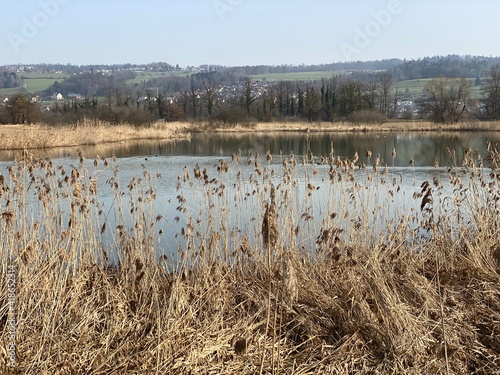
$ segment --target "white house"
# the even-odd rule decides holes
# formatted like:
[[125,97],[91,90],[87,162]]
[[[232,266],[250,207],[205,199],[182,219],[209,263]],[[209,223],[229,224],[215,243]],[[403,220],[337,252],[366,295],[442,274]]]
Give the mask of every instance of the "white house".
[[61,93],[57,93],[59,94],[55,95],[55,100],[63,100],[63,95]]

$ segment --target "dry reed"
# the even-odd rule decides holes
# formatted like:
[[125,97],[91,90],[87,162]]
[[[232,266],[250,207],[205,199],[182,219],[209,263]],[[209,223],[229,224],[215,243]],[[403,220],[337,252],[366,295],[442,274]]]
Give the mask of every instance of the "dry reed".
[[213,125],[209,125],[203,126],[199,124],[192,124],[188,126],[192,132],[204,132],[208,131],[221,132],[263,132],[267,133],[271,131],[288,132],[302,132],[306,133],[321,132],[382,132],[386,133],[403,132],[423,132],[448,131],[500,131],[500,123],[496,121],[485,122],[475,121],[451,124],[438,124],[427,121],[417,121],[391,120],[383,123],[364,123],[340,122],[317,122],[313,123],[301,122],[275,122],[255,123],[250,126],[247,124],[236,124],[231,127],[225,126],[220,128]]
[[158,122],[147,127],[135,127],[131,125],[113,125],[101,122],[97,123],[90,121],[84,121],[78,125],[54,127],[39,124],[27,126],[23,125],[5,125],[0,127],[0,132],[2,140],[0,146],[0,150],[11,150],[34,149],[61,147],[68,147],[86,145],[94,145],[118,142],[132,141],[153,139],[157,140],[166,139],[182,139],[188,137],[187,124],[171,123]]
[[[186,169],[178,180],[178,220],[157,214],[154,178],[146,170],[129,183],[122,181],[113,161],[107,166],[98,162],[96,168],[106,168],[113,176],[106,183],[113,193],[117,222],[110,222],[95,196],[101,188],[85,160],[70,172],[27,154],[0,180],[1,202],[0,233],[0,299],[8,300],[7,265],[15,265],[17,274],[16,368],[10,369],[7,351],[0,351],[0,371],[28,374],[202,374],[211,373],[238,374],[270,373],[309,374],[394,373],[419,374],[453,373],[500,374],[500,292],[499,171],[481,169],[472,151],[465,167],[449,169],[449,182],[425,183],[415,195],[417,210],[383,222],[384,231],[374,231],[385,207],[370,212],[365,206],[374,200],[371,191],[398,194],[397,180],[390,188],[382,183],[382,177],[335,164],[333,156],[324,168],[297,164],[293,155],[244,178],[239,158],[219,163],[214,171],[194,169],[194,180]],[[175,227],[182,224],[177,257],[157,254],[158,234]],[[325,192],[312,187],[309,194],[300,194],[299,170],[304,171],[306,186],[322,178],[330,185]],[[4,349],[8,346],[8,304],[2,302],[0,325]],[[315,210],[319,194],[325,194],[321,218]],[[272,167],[281,168],[279,187],[274,185]],[[490,147],[490,164],[500,162],[495,147]],[[454,188],[451,199],[441,192],[448,183]],[[190,194],[191,187],[204,194],[197,202]],[[229,197],[225,186],[235,185],[235,197]],[[230,224],[231,210],[236,208],[236,224]],[[103,233],[114,239],[105,247]],[[240,230],[228,228],[245,224]]]

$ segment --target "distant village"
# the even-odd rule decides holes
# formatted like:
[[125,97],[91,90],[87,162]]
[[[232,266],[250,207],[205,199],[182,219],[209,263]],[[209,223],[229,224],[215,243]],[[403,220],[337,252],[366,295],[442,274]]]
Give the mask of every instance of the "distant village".
[[[64,94],[60,92],[55,92],[45,97],[40,93],[32,93],[26,92],[32,103],[40,103],[45,111],[51,111],[51,106],[54,102],[75,101],[79,101],[84,100],[86,96],[80,93],[70,92]],[[238,83],[224,84],[216,88],[216,92],[217,100],[223,103],[245,95],[245,86],[243,82]],[[138,73],[151,72],[158,72],[158,68],[148,65],[140,66],[130,66],[99,69],[95,68],[72,73],[75,75],[93,72],[93,73],[114,74],[121,72],[134,72]],[[25,73],[33,73],[52,75],[61,75],[68,74],[63,70],[49,70],[43,69],[37,66],[27,65],[12,65],[3,67],[15,72],[21,76]],[[414,101],[410,100],[405,100],[400,97],[398,97],[394,105],[396,111],[395,116],[401,118],[418,115],[418,108]],[[254,80],[252,82],[250,95],[256,99],[269,93],[269,89],[274,86],[276,82],[264,80]],[[142,103],[150,101],[156,102],[159,94],[158,87],[148,87],[142,91],[148,93],[137,98],[137,101]],[[203,65],[198,67],[190,66],[182,69],[187,76],[212,72],[215,68],[208,65]],[[162,98],[167,102],[173,104],[179,102],[182,93],[179,92]],[[171,72],[182,70],[179,66],[175,67],[169,66],[159,70],[160,71]],[[298,105],[299,98],[297,92],[289,96]],[[204,94],[203,90],[197,89],[195,93],[198,99],[201,99]],[[346,71],[341,74],[346,77],[360,72],[352,71]],[[0,101],[4,104],[8,103],[9,97],[0,95]]]
[[[497,118],[496,98],[488,95],[488,85],[495,80],[500,60],[496,58],[451,55],[410,61],[392,60],[330,64],[314,66],[258,66],[228,67],[208,65],[182,67],[165,63],[79,66],[56,64],[14,65],[0,67],[0,121],[10,121],[6,109],[12,107],[11,98],[16,92],[43,113],[57,112],[59,119],[98,115],[105,120],[126,121],[130,116],[140,122],[150,122],[156,118],[169,120],[262,121],[277,119],[316,121],[367,121],[382,122],[388,119],[424,119],[439,122],[455,122],[466,118],[481,119]],[[27,89],[38,79],[52,84],[42,90],[33,92]],[[440,89],[444,106],[432,102]],[[141,114],[133,114],[132,103]],[[45,116],[46,122],[57,117]],[[27,116],[16,116],[23,119]]]

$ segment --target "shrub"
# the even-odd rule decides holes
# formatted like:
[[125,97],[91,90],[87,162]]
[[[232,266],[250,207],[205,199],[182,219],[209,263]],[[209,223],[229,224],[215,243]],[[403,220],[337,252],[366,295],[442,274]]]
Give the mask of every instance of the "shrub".
[[387,120],[386,116],[375,110],[360,110],[356,111],[348,116],[347,119],[351,122],[358,124],[366,123],[371,124],[382,124]]

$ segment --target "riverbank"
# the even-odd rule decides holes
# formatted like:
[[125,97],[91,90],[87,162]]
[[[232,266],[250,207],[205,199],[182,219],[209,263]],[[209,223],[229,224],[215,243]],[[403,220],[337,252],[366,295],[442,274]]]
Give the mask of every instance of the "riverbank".
[[96,145],[120,142],[146,140],[166,140],[187,139],[191,137],[187,127],[188,124],[171,124],[162,122],[158,122],[148,127],[135,127],[131,125],[114,125],[103,123],[97,125],[89,123],[85,123],[77,126],[73,125],[69,126],[54,127],[43,125],[4,125],[0,126],[0,150],[11,150],[34,149]]
[[482,122],[473,122],[450,124],[437,124],[432,122],[418,121],[389,121],[381,124],[365,123],[354,124],[350,122],[318,122],[314,123],[300,122],[281,122],[259,123],[230,126],[213,125],[209,124],[205,125],[190,125],[189,130],[193,132],[267,132],[271,131],[282,132],[322,132],[363,132],[386,133],[415,132],[424,132],[447,131],[454,132],[477,131],[500,131],[500,121]]
[[43,125],[0,125],[0,150],[45,149],[50,148],[98,145],[120,142],[152,140],[172,140],[189,139],[191,133],[222,133],[295,132],[309,132],[313,133],[328,132],[362,132],[385,133],[420,132],[434,132],[438,131],[463,132],[473,131],[478,132],[493,132],[500,131],[500,121],[450,124],[436,124],[431,122],[411,121],[389,122],[381,124],[356,124],[345,122],[326,122],[316,123],[294,122],[281,122],[238,124],[229,126],[209,124],[181,122],[170,123],[158,122],[147,127],[136,127],[129,125],[119,125],[86,123],[76,126],[68,126],[54,127]]

